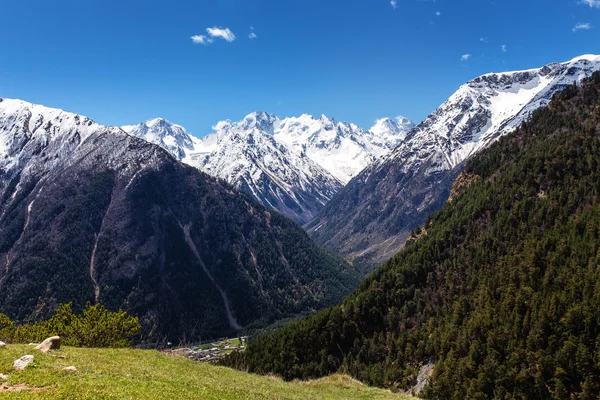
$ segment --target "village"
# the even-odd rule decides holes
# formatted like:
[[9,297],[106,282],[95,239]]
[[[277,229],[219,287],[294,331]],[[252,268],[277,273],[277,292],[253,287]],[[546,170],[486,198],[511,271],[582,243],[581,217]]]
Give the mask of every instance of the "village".
[[169,354],[185,357],[195,361],[204,362],[210,362],[218,360],[235,351],[244,351],[246,346],[247,337],[243,337],[223,339],[218,341],[185,347],[182,347],[174,349],[164,349],[163,352]]

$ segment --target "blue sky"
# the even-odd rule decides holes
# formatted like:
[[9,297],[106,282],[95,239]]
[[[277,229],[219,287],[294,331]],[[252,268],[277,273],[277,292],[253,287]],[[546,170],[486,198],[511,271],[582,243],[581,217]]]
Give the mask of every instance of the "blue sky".
[[464,82],[483,73],[537,67],[553,61],[566,61],[583,53],[600,53],[600,0],[433,0],[198,0],[194,1],[82,0],[6,1],[0,4],[2,48],[0,52],[0,95],[73,111],[109,125],[134,124],[160,115],[184,126],[196,136],[204,136],[219,119],[239,120],[252,111],[261,110],[281,116],[322,113],[369,128],[377,117],[404,115],[419,123]]

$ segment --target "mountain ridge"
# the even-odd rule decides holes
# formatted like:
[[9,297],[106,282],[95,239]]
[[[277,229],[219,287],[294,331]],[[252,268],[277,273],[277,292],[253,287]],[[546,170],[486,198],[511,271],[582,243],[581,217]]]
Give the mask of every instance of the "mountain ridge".
[[554,93],[588,76],[600,68],[600,56],[584,55],[564,63],[552,63],[540,68],[480,76],[464,84],[446,101],[424,120],[409,132],[401,144],[388,154],[375,161],[349,182],[305,227],[318,243],[370,269],[380,264],[400,250],[413,228],[423,223],[428,215],[442,206],[448,197],[452,182],[461,171],[466,160],[483,148],[514,129],[529,116],[532,111],[547,104]]
[[[123,126],[124,131],[166,148],[174,157],[211,175],[218,177],[243,190],[265,206],[279,211],[301,224],[310,221],[316,214],[351,177],[378,158],[392,150],[412,124],[408,119],[399,116],[394,120],[378,120],[378,133],[363,130],[355,125],[337,121],[324,115],[317,118],[307,114],[296,117],[280,118],[265,112],[253,112],[239,122],[221,121],[213,127],[214,132],[199,140],[186,132],[184,128],[159,118],[137,125]],[[171,133],[164,127],[174,127]],[[156,123],[157,119],[163,121],[162,125]]]
[[60,304],[72,302],[75,310],[79,310],[88,302],[100,302],[113,310],[121,309],[139,316],[147,339],[217,337],[236,333],[239,328],[265,325],[285,316],[308,312],[331,304],[358,284],[358,273],[341,259],[317,247],[297,224],[275,212],[271,212],[228,184],[182,163],[161,147],[126,133],[119,128],[100,125],[86,117],[17,100],[0,99],[0,311],[19,321],[42,319]]

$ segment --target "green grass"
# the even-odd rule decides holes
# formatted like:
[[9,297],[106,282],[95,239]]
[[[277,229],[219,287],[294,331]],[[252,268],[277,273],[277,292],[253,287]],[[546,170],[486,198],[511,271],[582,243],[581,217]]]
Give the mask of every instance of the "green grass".
[[[184,358],[166,355],[156,351],[127,349],[100,349],[64,348],[44,355],[27,345],[9,345],[0,351],[0,373],[9,374],[7,386],[22,384],[45,389],[37,392],[0,393],[0,398],[16,399],[215,399],[386,399],[407,400],[409,397],[374,388],[367,387],[344,375],[336,375],[311,382],[285,382],[278,378],[258,376],[211,365],[191,361]],[[14,371],[12,367],[13,361],[27,354],[35,355],[35,362],[24,371]],[[78,368],[78,372],[62,372],[61,368],[72,365]]]

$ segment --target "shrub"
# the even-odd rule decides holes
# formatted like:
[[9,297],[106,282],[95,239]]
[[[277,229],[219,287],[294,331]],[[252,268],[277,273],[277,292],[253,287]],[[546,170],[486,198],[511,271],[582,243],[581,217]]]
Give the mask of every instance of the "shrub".
[[62,341],[65,345],[81,347],[128,347],[141,328],[137,317],[128,316],[124,311],[112,312],[100,304],[94,305],[88,303],[82,315],[75,315],[72,311],[72,304],[68,303],[60,306],[56,309],[54,314],[50,319],[32,324],[17,325],[4,314],[0,314],[0,338],[12,343],[18,343],[39,342],[48,337],[57,335],[61,337]]

